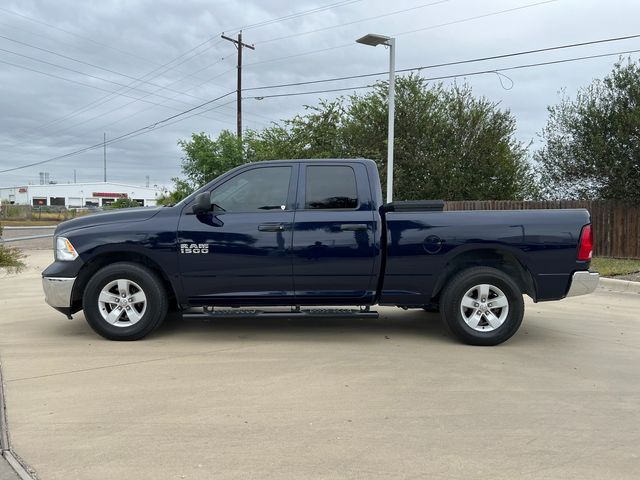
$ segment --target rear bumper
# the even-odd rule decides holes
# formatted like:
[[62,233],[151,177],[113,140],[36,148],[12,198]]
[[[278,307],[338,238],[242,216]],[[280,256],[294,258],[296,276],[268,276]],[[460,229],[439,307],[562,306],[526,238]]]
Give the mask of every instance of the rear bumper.
[[48,277],[43,277],[42,280],[46,303],[57,309],[70,309],[71,305],[71,296],[76,278]]
[[599,274],[595,272],[584,271],[580,271],[573,274],[569,290],[566,296],[569,297],[583,295],[591,293],[596,289],[599,281]]

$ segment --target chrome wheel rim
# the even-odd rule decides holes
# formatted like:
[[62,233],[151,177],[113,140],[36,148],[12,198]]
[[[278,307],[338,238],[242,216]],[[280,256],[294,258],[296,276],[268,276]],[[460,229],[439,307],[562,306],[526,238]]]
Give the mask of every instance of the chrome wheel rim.
[[462,298],[460,309],[462,317],[467,325],[475,331],[484,332],[488,332],[496,330],[503,324],[507,317],[509,312],[509,303],[507,297],[498,287],[488,284],[479,284],[469,289]]
[[124,279],[118,279],[109,283],[101,290],[98,301],[100,314],[105,321],[114,326],[119,327],[126,327],[134,325],[140,321],[146,311],[147,303],[147,299],[145,294],[141,287],[136,283],[130,280]]

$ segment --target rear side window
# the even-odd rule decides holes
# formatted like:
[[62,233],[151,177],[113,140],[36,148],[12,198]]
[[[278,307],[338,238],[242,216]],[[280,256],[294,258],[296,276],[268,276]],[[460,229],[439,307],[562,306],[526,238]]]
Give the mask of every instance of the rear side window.
[[305,203],[305,209],[354,209],[358,206],[355,172],[351,167],[345,166],[308,166],[306,170]]

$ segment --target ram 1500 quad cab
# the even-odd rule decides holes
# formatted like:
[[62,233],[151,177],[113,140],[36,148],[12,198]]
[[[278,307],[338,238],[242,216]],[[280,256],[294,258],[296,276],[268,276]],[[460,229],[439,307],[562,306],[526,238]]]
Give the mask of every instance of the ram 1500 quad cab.
[[438,310],[448,329],[464,343],[493,346],[507,340],[518,330],[523,318],[525,293],[535,302],[557,300],[594,291],[599,275],[589,271],[592,249],[591,217],[586,210],[442,211],[442,201],[395,202],[384,205],[376,163],[362,159],[321,160],[271,161],[243,165],[218,177],[172,207],[130,209],[78,218],[60,224],[54,233],[55,261],[43,273],[43,284],[47,303],[68,316],[82,309],[90,326],[99,334],[112,340],[135,340],[145,337],[163,321],[169,309],[188,315],[219,316],[378,315],[369,307],[377,305]]

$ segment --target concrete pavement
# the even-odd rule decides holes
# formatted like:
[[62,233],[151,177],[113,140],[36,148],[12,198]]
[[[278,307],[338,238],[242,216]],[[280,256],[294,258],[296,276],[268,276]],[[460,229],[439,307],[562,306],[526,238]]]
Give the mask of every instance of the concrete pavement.
[[[3,231],[2,238],[6,240],[31,236],[45,235],[48,234],[52,235],[56,227],[55,225],[45,228],[39,228],[35,229],[31,228],[21,229],[13,229],[5,227]],[[22,249],[30,251],[33,250],[51,250],[53,240],[52,236],[50,237],[40,238],[15,242],[9,242],[5,245],[10,246],[19,247]]]
[[0,480],[19,480],[19,478],[14,471],[4,459],[4,458],[0,457]]
[[168,322],[148,340],[131,343],[107,342],[94,334],[79,315],[71,322],[44,304],[38,274],[51,260],[50,252],[31,252],[28,272],[0,278],[0,354],[3,364],[10,436],[13,449],[45,480],[136,478],[141,479],[344,479],[428,478],[433,479],[638,479],[640,469],[640,294],[605,292],[536,306],[528,301],[523,328],[503,346],[486,348],[464,346],[449,338],[434,314],[383,308],[380,320],[232,320]]

